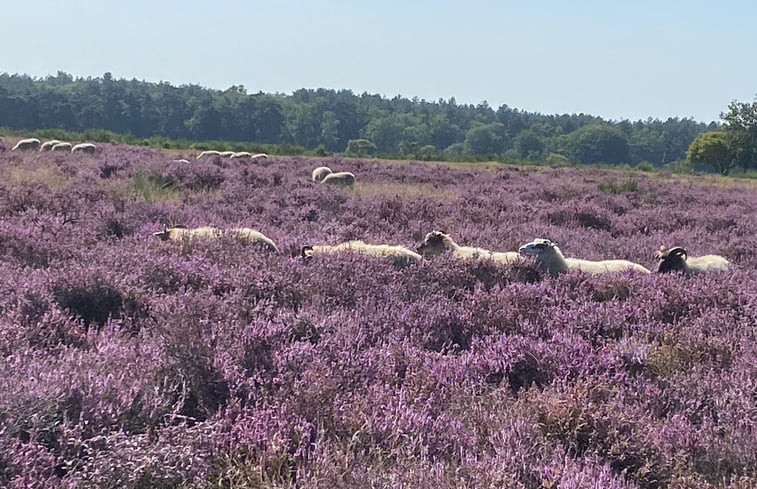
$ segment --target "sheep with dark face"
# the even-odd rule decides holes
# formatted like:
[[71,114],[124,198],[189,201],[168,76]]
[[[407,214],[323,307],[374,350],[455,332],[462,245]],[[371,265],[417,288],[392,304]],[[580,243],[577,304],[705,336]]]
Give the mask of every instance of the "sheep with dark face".
[[325,166],[321,166],[314,169],[312,173],[312,181],[317,182],[321,182],[328,175],[333,173],[331,169]]
[[590,274],[598,274],[631,271],[648,274],[649,270],[639,264],[629,261],[616,259],[596,261],[564,257],[556,243],[548,239],[538,238],[531,242],[523,245],[519,249],[519,253],[524,256],[533,258],[542,272],[548,273],[551,277],[555,277],[570,270],[578,270]]
[[730,262],[725,258],[719,255],[707,255],[696,257],[689,257],[685,249],[681,247],[674,247],[667,250],[663,245],[657,253],[655,257],[658,261],[656,272],[660,273],[677,272],[681,272],[689,276],[704,273],[724,271],[728,270],[731,266]]
[[304,246],[301,251],[302,258],[309,261],[313,256],[323,254],[350,253],[357,253],[373,257],[388,259],[392,261],[397,268],[403,268],[413,264],[419,263],[422,259],[420,255],[402,246],[383,244],[368,244],[358,240],[341,243],[336,245],[326,245]]
[[338,172],[332,173],[326,175],[321,181],[322,184],[334,185],[343,186],[350,186],[354,185],[355,181],[355,175],[350,172]]
[[96,145],[89,143],[81,143],[77,144],[71,148],[71,153],[75,153],[79,152],[89,154],[95,154],[96,150]]
[[40,148],[41,144],[40,140],[36,138],[28,138],[19,140],[16,144],[12,149],[12,151],[27,151],[36,150]]
[[456,243],[448,234],[442,231],[432,231],[427,234],[421,244],[416,251],[424,257],[428,258],[446,253],[450,253],[454,258],[466,260],[484,259],[492,261],[499,264],[511,264],[519,260],[521,256],[516,252],[497,252],[477,247],[461,246]]

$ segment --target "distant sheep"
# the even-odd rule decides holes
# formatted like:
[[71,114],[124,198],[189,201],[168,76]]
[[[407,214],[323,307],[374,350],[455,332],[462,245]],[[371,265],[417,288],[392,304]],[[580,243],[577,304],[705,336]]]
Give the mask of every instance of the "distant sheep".
[[260,159],[269,159],[269,158],[268,154],[264,153],[256,153],[258,154],[253,154],[252,157],[253,160]]
[[382,244],[368,244],[359,240],[332,245],[304,246],[301,251],[302,258],[306,260],[311,259],[314,255],[325,254],[332,254],[346,252],[358,253],[368,256],[391,259],[394,265],[398,268],[403,268],[415,263],[419,263],[422,259],[420,255],[402,246]]
[[613,259],[609,260],[595,261],[573,258],[565,258],[556,243],[546,239],[538,238],[520,247],[518,252],[522,255],[534,258],[540,270],[547,273],[553,278],[570,270],[579,270],[585,273],[592,274],[632,271],[647,274],[651,272],[641,265],[630,261]]
[[172,160],[172,162],[177,163],[181,163],[186,164],[190,163],[190,161],[182,158],[183,159],[176,159]]
[[57,152],[60,151],[70,152],[72,148],[72,144],[67,142],[59,142],[51,147],[51,151]]
[[260,244],[269,251],[278,252],[278,249],[273,241],[258,231],[250,228],[233,228],[226,230],[209,226],[194,228],[187,228],[183,226],[176,226],[169,228],[164,226],[163,230],[152,235],[163,241],[184,242],[197,238],[206,238],[217,239],[223,237],[230,237],[239,239],[251,244]]
[[75,153],[79,152],[89,154],[94,154],[96,151],[96,145],[89,143],[82,143],[74,145],[71,149],[71,153]]
[[326,175],[321,181],[322,184],[336,185],[343,186],[350,186],[354,185],[355,181],[355,174],[348,172],[338,172],[332,173]]
[[224,152],[219,152],[219,156],[224,157],[230,157],[236,152],[232,151],[222,151]]
[[426,235],[416,251],[426,258],[439,255],[448,252],[454,257],[458,259],[487,259],[500,264],[510,264],[521,259],[518,252],[497,252],[475,247],[461,246],[456,243],[448,234],[441,231],[432,231]]
[[703,273],[724,271],[729,269],[731,265],[727,259],[718,255],[707,255],[696,257],[689,257],[685,249],[681,247],[675,247],[667,249],[663,246],[658,252],[655,257],[658,261],[656,272],[663,273],[678,271],[690,276]]
[[236,152],[230,155],[231,160],[232,159],[247,158],[252,158],[253,154],[249,152],[243,151],[241,152]]
[[214,150],[206,150],[208,151],[203,151],[195,158],[197,159],[201,159],[207,156],[219,156],[221,152]]
[[53,139],[45,142],[41,144],[40,149],[40,151],[49,151],[53,149],[51,148],[62,141],[55,139]]
[[12,151],[25,151],[36,150],[40,148],[41,144],[40,140],[36,138],[28,138],[18,141],[12,149]]
[[328,175],[333,173],[331,169],[325,166],[321,166],[314,169],[312,173],[312,181],[316,182],[320,182]]

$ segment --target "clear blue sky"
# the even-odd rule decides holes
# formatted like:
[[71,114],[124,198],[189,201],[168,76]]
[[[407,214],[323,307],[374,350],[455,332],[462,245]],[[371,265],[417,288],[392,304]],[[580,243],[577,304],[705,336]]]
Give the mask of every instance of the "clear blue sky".
[[631,1],[589,0],[344,1],[142,0],[26,0],[3,4],[0,32],[0,71],[45,76],[62,70],[76,76],[100,76],[107,71],[120,78],[189,83],[220,89],[242,84],[250,91],[289,93],[299,88],[328,88],[432,99],[455,97],[459,104],[486,101],[495,108],[504,103],[514,108],[545,113],[586,113],[612,119],[691,117],[700,121],[716,120],[731,100],[752,101],[757,93],[757,0],[635,0]]

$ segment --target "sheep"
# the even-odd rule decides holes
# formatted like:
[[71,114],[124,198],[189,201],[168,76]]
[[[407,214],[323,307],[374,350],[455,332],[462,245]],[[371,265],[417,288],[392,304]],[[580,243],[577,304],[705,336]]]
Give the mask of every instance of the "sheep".
[[402,246],[382,244],[368,244],[360,240],[355,240],[342,243],[335,245],[313,245],[302,246],[301,255],[304,260],[310,260],[314,255],[325,254],[331,254],[343,252],[349,252],[362,254],[368,256],[391,259],[395,267],[400,268],[404,268],[412,264],[416,264],[422,262],[422,256],[409,249]]
[[432,231],[426,235],[416,251],[426,258],[440,255],[449,251],[454,258],[465,260],[472,259],[487,259],[499,264],[511,264],[519,260],[521,256],[516,252],[496,252],[481,248],[464,246],[459,245],[446,233],[442,231]]
[[279,250],[273,240],[272,240],[260,232],[254,229],[241,227],[242,228],[233,228],[228,230],[227,234],[234,237],[245,241],[251,244],[261,244],[268,251],[278,253]]
[[261,159],[269,159],[269,156],[265,153],[256,153],[258,154],[254,154],[250,157],[254,160]]
[[219,152],[219,156],[224,157],[231,157],[234,153],[234,151],[222,151],[224,152]]
[[630,261],[614,259],[609,260],[595,261],[573,258],[565,258],[556,243],[548,239],[538,238],[518,248],[521,255],[534,258],[540,270],[547,273],[553,278],[570,270],[578,270],[590,274],[598,274],[615,272],[632,271],[647,274],[651,273],[648,269],[639,264]]
[[214,150],[206,150],[208,151],[204,151],[200,152],[196,158],[197,159],[201,159],[207,156],[219,156],[221,152]]
[[176,226],[169,228],[164,226],[163,230],[152,235],[163,241],[183,242],[196,238],[221,238],[226,236],[239,239],[251,244],[262,244],[265,249],[269,251],[275,252],[279,251],[275,244],[272,240],[256,230],[249,228],[233,228],[226,230],[208,226],[195,228],[187,228],[183,226]]
[[245,158],[251,158],[254,154],[244,151],[240,152],[236,152],[230,155],[231,160],[232,159]]
[[312,181],[316,182],[320,182],[328,175],[333,173],[331,169],[325,166],[321,166],[314,169],[312,173]]
[[75,153],[79,152],[89,154],[94,154],[96,151],[96,146],[91,143],[82,143],[74,145],[71,149],[71,153]]
[[354,185],[355,181],[355,174],[348,172],[338,172],[334,173],[331,173],[325,176],[321,181],[322,184],[338,185],[343,186],[350,186]]
[[182,158],[183,159],[176,159],[170,160],[174,163],[181,163],[186,164],[190,163],[190,161],[186,159]]
[[41,143],[39,139],[35,138],[28,138],[20,140],[16,143],[16,145],[12,148],[12,152],[17,150],[21,151],[36,150],[40,147]]
[[221,231],[218,228],[210,227],[186,228],[185,226],[176,226],[169,228],[166,225],[161,232],[152,233],[154,236],[163,241],[169,240],[175,242],[179,242],[198,237],[205,237],[216,238],[221,235]]
[[72,144],[67,142],[61,142],[56,144],[51,147],[51,151],[57,152],[59,151],[63,151],[67,152],[71,151],[72,147]]
[[41,144],[40,149],[40,151],[49,151],[53,149],[51,148],[62,141],[56,140],[58,139],[54,139],[45,142]]
[[658,260],[656,271],[658,273],[666,273],[674,271],[679,271],[689,276],[696,275],[702,273],[724,271],[728,270],[731,266],[730,262],[725,258],[718,255],[707,255],[696,257],[688,257],[687,251],[681,247],[674,247],[667,250],[663,245],[654,257]]

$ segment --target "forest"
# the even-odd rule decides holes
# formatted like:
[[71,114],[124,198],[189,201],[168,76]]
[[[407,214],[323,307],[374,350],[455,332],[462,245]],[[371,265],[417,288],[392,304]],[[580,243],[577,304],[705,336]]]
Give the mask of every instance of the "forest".
[[608,121],[588,114],[548,115],[524,111],[504,105],[494,108],[483,102],[476,105],[459,103],[453,98],[433,101],[397,96],[391,98],[369,93],[355,94],[351,90],[301,89],[289,94],[250,93],[242,84],[220,91],[192,84],[177,86],[164,82],[117,79],[107,72],[101,77],[78,77],[59,71],[56,75],[40,78],[17,74],[0,73],[0,126],[15,130],[58,129],[68,131],[104,130],[137,138],[162,137],[176,140],[250,142],[272,145],[285,145],[323,155],[339,152],[356,156],[380,156],[427,160],[482,160],[624,164],[660,167],[685,160],[691,143],[705,131],[717,131],[721,126],[716,122],[705,123],[686,118]]

